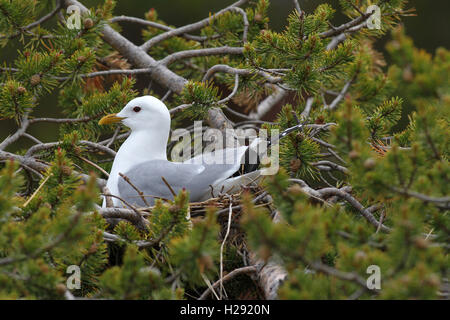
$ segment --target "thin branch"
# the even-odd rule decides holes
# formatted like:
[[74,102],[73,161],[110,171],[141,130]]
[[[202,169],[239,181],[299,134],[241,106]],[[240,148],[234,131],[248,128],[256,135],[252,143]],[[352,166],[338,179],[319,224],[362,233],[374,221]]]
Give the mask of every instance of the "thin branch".
[[[107,193],[101,194],[102,196],[115,198],[119,200],[124,204],[131,209],[135,216],[131,218],[134,224],[139,228],[144,230],[148,228],[146,226],[148,222],[148,221],[144,219],[140,212],[136,207],[132,205],[122,198],[118,196],[114,195],[110,193]],[[114,208],[105,208],[108,209],[116,209]]]
[[219,47],[199,49],[180,51],[167,56],[163,59],[158,61],[160,64],[166,66],[171,64],[178,60],[196,57],[215,55],[219,55],[230,54],[238,55],[243,53],[243,47],[236,47],[222,46],[224,47]]
[[252,118],[251,117],[247,115],[236,111],[227,106],[225,106],[224,109],[226,110],[235,116],[236,116],[242,119],[247,120],[252,120]]
[[116,152],[108,147],[104,146],[100,144],[85,140],[81,140],[79,143],[83,145],[85,145],[89,147],[109,154],[115,158]]
[[119,174],[134,190],[138,193],[140,197],[143,201],[148,208],[150,206],[145,198],[144,193],[133,184],[128,177],[124,174],[119,172]]
[[[180,94],[189,81],[183,77],[178,75],[148,55],[142,47],[137,46],[106,24],[101,31],[103,40],[110,45],[132,64],[139,68],[148,68],[150,77],[159,84],[169,89],[176,94]],[[211,19],[207,18],[198,23],[196,23],[164,33],[151,39],[150,41],[161,41],[174,36],[196,30],[210,23]],[[208,112],[208,121],[212,126],[216,128],[216,124],[221,125],[225,123],[230,127],[233,125],[231,121],[225,117],[221,111],[216,108],[211,108]],[[64,6],[76,5],[80,8],[81,14],[86,15],[90,11],[77,0],[64,0]],[[248,0],[241,0],[226,8],[224,12],[228,11],[232,7],[244,4]]]
[[191,103],[187,104],[182,104],[176,107],[169,110],[170,114],[174,114],[179,112],[183,110],[192,106],[194,105]]
[[265,115],[271,111],[273,107],[277,105],[288,95],[288,91],[284,89],[275,86],[274,91],[272,94],[267,97],[257,106],[256,111],[251,112],[249,116],[253,119],[262,119]]
[[230,100],[231,100],[236,93],[237,93],[239,85],[239,75],[237,74],[235,74],[235,79],[233,91],[226,97],[225,98],[218,101],[217,104],[225,104]]
[[51,12],[32,23],[23,28],[23,30],[28,30],[33,28],[45,22],[50,19],[62,8],[61,1],[59,0],[56,1],[56,5],[55,7]]
[[226,233],[221,244],[220,251],[220,280],[219,278],[220,284],[220,290],[219,295],[220,293],[220,298],[222,298],[222,294],[224,290],[223,285],[223,249],[230,232],[232,216],[232,206],[233,204],[231,196],[229,196],[230,200],[230,202],[228,212],[228,219]]
[[[255,266],[247,266],[245,267],[239,268],[234,270],[222,277],[212,285],[212,289],[215,289],[220,286],[221,283],[227,282],[231,280],[237,276],[244,274],[253,274],[258,272],[258,268]],[[199,300],[204,300],[211,294],[212,290],[208,287],[198,299]]]
[[70,123],[87,122],[99,116],[100,115],[96,115],[96,116],[85,117],[81,118],[38,118],[30,119],[28,124],[32,124],[40,122],[60,123]]
[[24,134],[22,136],[29,139],[35,143],[38,144],[42,144],[43,142],[39,140],[35,137],[30,134],[26,133],[22,133]]
[[[145,74],[150,73],[154,70],[151,68],[140,68],[136,69],[114,69],[102,71],[98,71],[90,73],[84,74],[80,74],[76,75],[76,77],[83,78],[91,78],[101,76],[122,75],[128,75]],[[70,79],[71,79],[75,76],[71,75],[73,76],[55,77],[57,76],[53,77],[55,79],[59,81],[64,81]]]
[[[110,242],[126,242],[127,240],[122,238],[117,235],[107,232],[103,232],[103,237],[105,241]],[[155,245],[152,241],[138,240],[131,241],[140,248],[144,248],[153,246]]]
[[42,182],[39,186],[30,197],[22,206],[24,209],[31,201],[39,192],[48,180],[53,174],[49,174]]
[[28,119],[28,114],[26,114],[22,117],[19,129],[12,135],[3,140],[3,141],[0,145],[0,150],[4,150],[7,146],[18,140],[26,131],[30,123]]
[[316,271],[344,280],[353,282],[357,284],[363,288],[367,288],[366,280],[354,272],[344,272],[337,269],[329,266],[321,262],[316,261],[318,262],[314,262],[307,264],[310,268]]
[[[187,80],[168,69],[164,66],[158,64],[156,60],[151,57],[143,50],[127,39],[108,25],[105,25],[102,29],[102,37],[105,42],[109,44],[131,63],[139,68],[149,68],[150,70],[149,75],[158,83],[170,89],[176,93],[180,93],[187,82]],[[81,14],[86,15],[90,11],[82,4],[76,0],[63,0],[65,8],[71,5],[75,5],[80,8]]]
[[[109,207],[107,208],[103,208],[99,209],[99,214],[100,214],[106,219],[122,219],[127,220],[133,223],[139,222],[138,221],[135,211],[131,209],[115,207]],[[109,196],[109,194],[106,195]]]
[[[34,158],[27,155],[23,156],[0,150],[0,160],[14,160],[19,162],[21,166],[26,168],[35,170],[39,173],[44,172],[48,169],[49,165],[46,163],[38,160]],[[91,178],[90,176],[73,170],[74,175],[78,176],[84,181],[88,182]],[[100,188],[103,188],[106,184],[106,179],[96,178],[97,183]]]
[[248,18],[246,13],[243,9],[236,6],[231,8],[230,7],[230,11],[235,11],[242,15],[244,27],[243,32],[242,40],[244,44],[248,41],[247,40],[249,24]]
[[274,77],[269,74],[266,72],[257,70],[243,69],[234,68],[227,65],[221,64],[217,64],[219,65],[215,65],[209,69],[208,70],[205,74],[202,80],[204,82],[210,79],[215,73],[220,72],[235,74],[238,74],[242,76],[247,76],[258,75],[263,77],[270,83],[277,83],[283,80],[282,79],[281,77]]
[[168,99],[168,98],[172,93],[173,92],[169,89],[166,93],[161,99],[162,103],[163,102],[167,99]]
[[335,146],[324,141],[318,138],[314,137],[310,137],[310,139],[327,148],[335,148]]
[[366,220],[370,223],[377,228],[380,227],[380,230],[384,232],[390,232],[392,229],[384,225],[379,226],[379,223],[369,210],[366,209],[361,203],[348,193],[343,191],[336,188],[326,188],[317,190],[323,198],[331,195],[340,197],[345,200],[361,213]]
[[320,34],[318,35],[322,37],[322,38],[326,38],[338,35],[355,26],[368,19],[373,13],[374,12],[371,13],[363,14],[352,20],[337,27],[331,29]]
[[42,24],[50,19],[60,11],[62,7],[61,1],[57,0],[55,8],[50,12],[44,16],[26,26],[22,27],[19,27],[19,31],[9,36],[10,40],[11,39],[16,37],[22,33],[27,32],[33,35],[35,34],[29,31],[29,30],[41,24]]
[[176,198],[176,194],[175,192],[168,182],[167,181],[162,175],[161,178],[172,194],[174,198],[175,196]]
[[[117,16],[110,19],[109,21],[110,23],[123,22],[137,23],[143,25],[147,26],[166,31],[171,31],[176,29],[162,24],[161,24],[151,21],[134,17],[127,16],[121,15],[122,16]],[[197,36],[184,33],[185,34],[180,34],[179,36],[189,40],[191,40],[199,42],[203,42],[209,39],[210,39],[210,37],[204,36]]]
[[118,134],[120,131],[121,126],[119,124],[115,130],[113,135],[110,140],[105,146],[109,148],[115,141],[117,138]]
[[302,13],[302,11],[299,4],[298,0],[293,0],[294,6],[300,16]]
[[140,49],[146,52],[152,47],[156,44],[172,37],[191,32],[198,30],[204,27],[209,25],[214,20],[211,18],[216,18],[225,13],[234,10],[233,8],[241,5],[247,2],[247,0],[240,0],[226,8],[219,11],[210,17],[204,19],[198,22],[183,26],[176,29],[165,32],[152,38],[140,46]]
[[314,102],[314,97],[309,97],[306,101],[305,107],[301,114],[301,116],[305,119],[307,119],[308,118],[311,111],[312,106]]
[[389,186],[388,188],[395,192],[396,192],[403,195],[411,197],[416,198],[425,202],[434,203],[441,207],[449,209],[450,207],[450,198],[449,196],[437,198],[436,197],[432,197],[413,191],[407,190],[400,188]]
[[312,188],[304,181],[300,179],[290,178],[292,179],[289,179],[290,182],[297,183],[301,188],[304,192],[306,194],[312,198],[313,198],[325,204],[327,203],[326,201],[322,199],[322,195],[316,190]]
[[[99,142],[100,145],[105,145],[109,147],[114,141],[119,140],[126,139],[130,135],[130,131],[128,131],[124,133],[116,136],[114,136],[114,133],[112,137]],[[120,129],[119,130],[120,132]]]
[[325,166],[335,170],[339,171],[345,174],[349,174],[350,172],[348,169],[335,163],[331,161],[326,160],[322,160],[311,164],[314,166],[318,166],[316,167]]
[[344,98],[351,85],[354,80],[355,77],[354,76],[351,80],[347,81],[337,97],[333,100],[331,104],[327,106],[324,106],[324,109],[329,110],[335,110],[339,104]]
[[95,163],[83,157],[78,155],[77,157],[83,161],[87,163],[95,168],[101,172],[107,177],[109,177],[109,173],[107,172],[102,168]]

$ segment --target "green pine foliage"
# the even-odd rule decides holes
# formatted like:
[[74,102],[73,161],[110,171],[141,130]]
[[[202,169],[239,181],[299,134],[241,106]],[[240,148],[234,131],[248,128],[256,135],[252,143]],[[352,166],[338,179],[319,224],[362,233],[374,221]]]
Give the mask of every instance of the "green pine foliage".
[[[187,299],[199,296],[220,278],[221,263],[227,273],[245,265],[242,252],[254,254],[266,261],[273,260],[282,265],[288,275],[277,292],[280,299],[435,299],[449,296],[444,290],[449,276],[448,251],[450,236],[448,184],[449,176],[450,51],[440,47],[433,55],[415,47],[399,23],[401,16],[410,14],[406,0],[341,0],[338,9],[323,3],[311,12],[291,12],[281,33],[269,29],[269,0],[255,0],[218,16],[210,14],[209,23],[193,33],[168,38],[147,50],[156,61],[180,51],[219,47],[243,47],[243,54],[201,55],[175,61],[167,67],[187,80],[182,92],[170,92],[165,102],[170,109],[183,105],[182,111],[174,113],[173,130],[191,120],[206,119],[211,108],[233,106],[243,113],[254,111],[258,102],[280,89],[286,91],[288,96],[273,120],[261,128],[285,130],[304,122],[303,130],[296,130],[280,141],[280,172],[265,178],[260,186],[271,199],[263,205],[247,188],[239,194],[239,204],[233,207],[232,233],[221,254],[221,247],[228,221],[223,223],[224,197],[210,203],[193,217],[188,191],[182,190],[173,201],[158,199],[152,208],[129,208],[127,219],[99,208],[105,173],[111,169],[114,152],[122,144],[124,129],[97,125],[102,116],[120,111],[127,102],[143,93],[163,97],[159,88],[139,86],[137,76],[124,74],[85,76],[93,72],[134,68],[132,59],[122,56],[102,38],[102,28],[109,24],[119,32],[123,26],[107,20],[122,13],[114,12],[115,1],[107,0],[83,16],[80,30],[68,29],[63,22],[32,24],[54,8],[53,2],[29,0],[0,0],[0,46],[18,51],[13,60],[0,63],[0,122],[9,121],[26,130],[35,122],[51,122],[62,115],[67,121],[58,122],[58,135],[48,143],[31,138],[33,146],[15,151],[0,141],[0,299],[61,299],[74,297],[102,299]],[[333,15],[339,9],[351,22],[361,18],[372,3],[381,7],[381,30],[370,30],[356,22],[344,39],[338,39],[339,29],[333,26]],[[143,43],[171,28],[153,8],[144,15],[145,20],[161,26],[142,26]],[[249,277],[242,274],[225,285],[229,299],[259,295],[248,292]],[[242,71],[234,96],[220,102],[234,90],[235,73],[218,72],[204,82],[205,73],[218,63]],[[381,289],[372,290],[366,286],[367,268],[373,264],[381,269]],[[81,287],[69,287],[67,269],[74,265],[80,268]],[[388,60],[374,46],[380,36],[391,37],[386,46]],[[57,105],[57,115],[48,110],[49,96]],[[25,135],[12,132],[7,141],[15,142]],[[310,113],[303,113],[307,103],[312,101]],[[282,219],[274,224],[274,212]]]

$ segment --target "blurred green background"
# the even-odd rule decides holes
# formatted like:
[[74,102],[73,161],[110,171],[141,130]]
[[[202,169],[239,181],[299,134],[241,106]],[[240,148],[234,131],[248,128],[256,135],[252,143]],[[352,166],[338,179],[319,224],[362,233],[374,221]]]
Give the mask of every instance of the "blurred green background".
[[[407,8],[416,8],[417,17],[404,17],[402,21],[406,28],[407,34],[413,38],[416,46],[430,52],[434,52],[437,47],[441,46],[446,48],[450,48],[450,38],[447,34],[450,30],[450,20],[447,16],[450,12],[450,0],[410,0]],[[144,18],[144,13],[154,7],[161,19],[174,26],[180,26],[197,21],[222,8],[236,1],[234,0],[154,0],[150,1],[138,0],[118,0],[115,11],[115,15],[126,15]],[[271,27],[276,30],[281,31],[285,24],[287,17],[293,9],[293,0],[271,0],[269,14]],[[58,125],[54,124],[45,123],[33,125],[29,130],[32,135],[45,142],[57,140],[58,132]],[[33,116],[61,117],[55,95],[49,95],[34,112]],[[338,11],[335,17],[334,26],[346,21],[345,17],[339,14],[338,0],[299,0],[302,10],[311,13],[318,4],[326,2],[330,4]],[[0,64],[10,64],[17,55],[17,43],[11,43],[0,49]],[[137,25],[127,23],[123,25],[123,35],[137,44],[141,44],[141,28]],[[16,125],[13,121],[0,121],[0,141],[15,131]],[[7,150],[12,151],[32,145],[28,140],[22,139]],[[102,0],[80,0],[88,7],[94,7],[103,2]],[[384,46],[389,37],[388,35],[378,41],[378,50],[384,50]]]

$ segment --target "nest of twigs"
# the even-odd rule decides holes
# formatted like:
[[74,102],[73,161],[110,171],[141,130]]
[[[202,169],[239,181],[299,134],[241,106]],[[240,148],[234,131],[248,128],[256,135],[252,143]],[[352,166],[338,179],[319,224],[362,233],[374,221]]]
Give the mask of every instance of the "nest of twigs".
[[[193,220],[203,218],[209,206],[217,208],[216,214],[218,222],[221,227],[221,239],[224,239],[229,223],[230,225],[230,231],[226,241],[240,249],[244,243],[244,235],[239,222],[243,212],[242,211],[241,198],[244,192],[252,193],[254,205],[258,207],[267,207],[271,213],[273,210],[272,206],[271,208],[272,200],[268,193],[260,186],[255,184],[255,185],[242,186],[240,192],[233,194],[223,193],[218,196],[202,202],[194,202],[190,203],[190,215]],[[231,215],[231,221],[228,220]]]
[[[242,185],[238,193],[231,194],[223,191],[217,196],[201,202],[190,202],[189,207],[190,218],[193,223],[204,218],[206,214],[212,207],[217,209],[215,213],[220,227],[220,233],[217,240],[221,243],[221,266],[226,274],[231,271],[240,273],[245,269],[252,269],[250,278],[248,272],[244,272],[228,283],[232,291],[229,297],[244,299],[262,299],[268,296],[262,288],[266,287],[259,277],[257,264],[266,265],[266,262],[258,261],[254,254],[248,250],[244,231],[241,226],[240,220],[243,214],[242,197],[249,192],[253,198],[252,202],[255,207],[266,207],[272,218],[277,214],[272,204],[272,198],[261,186],[254,182],[247,185]],[[130,222],[138,228],[143,230],[149,228],[147,219],[151,214],[153,207],[116,208],[107,206],[102,212],[103,217],[109,222],[109,230],[113,231],[115,224],[124,219]],[[109,242],[115,242],[121,239],[113,233],[105,232],[105,240]],[[159,244],[152,241],[139,240],[135,243],[140,247],[147,247]],[[109,192],[105,191],[105,196],[108,197]]]

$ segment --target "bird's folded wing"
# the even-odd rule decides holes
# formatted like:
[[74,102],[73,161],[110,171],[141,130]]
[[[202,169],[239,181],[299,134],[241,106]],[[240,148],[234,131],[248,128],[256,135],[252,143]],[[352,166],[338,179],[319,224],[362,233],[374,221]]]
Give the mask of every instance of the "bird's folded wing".
[[[227,178],[235,172],[239,167],[239,163],[231,164],[213,164],[209,165],[186,163],[176,163],[164,160],[151,160],[132,167],[129,171],[124,173],[129,179],[131,183],[143,193],[147,201],[151,206],[154,202],[156,196],[168,199],[173,199],[172,192],[162,179],[163,176],[175,193],[177,193],[184,188],[189,192],[191,201],[198,201],[211,186]],[[132,185],[123,179],[120,179],[118,184],[119,196],[129,203],[138,206],[144,206],[146,205]]]
[[203,194],[199,199],[199,201],[203,201],[208,199],[212,197],[217,197],[220,193],[224,193],[233,194],[239,191],[242,186],[246,186],[258,183],[263,176],[261,174],[261,170],[256,170],[245,174],[229,178],[220,181],[212,185],[212,188]]

